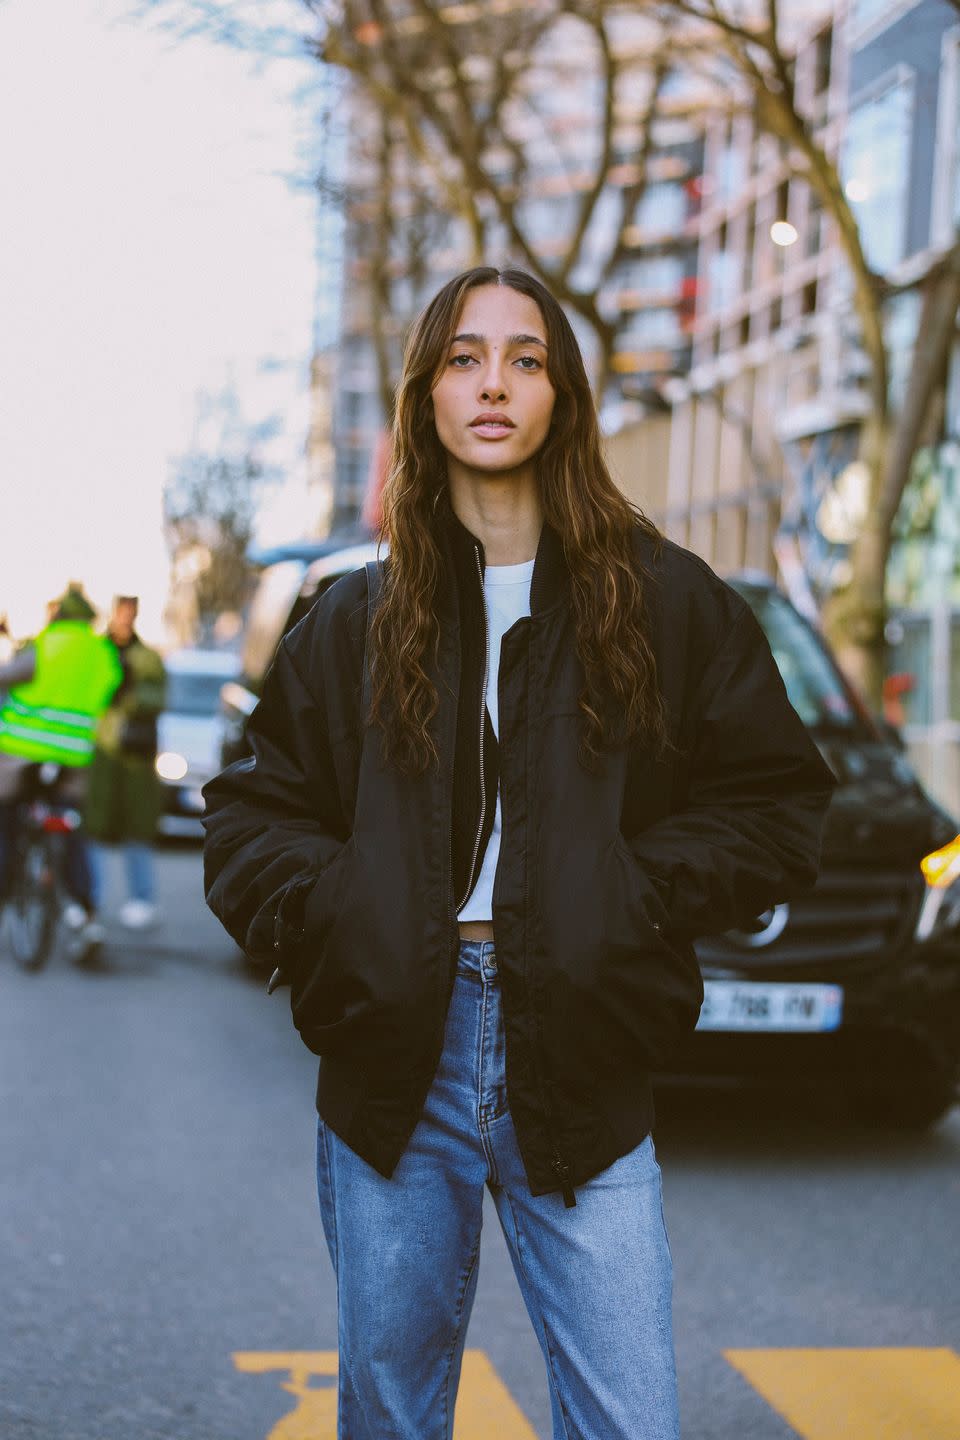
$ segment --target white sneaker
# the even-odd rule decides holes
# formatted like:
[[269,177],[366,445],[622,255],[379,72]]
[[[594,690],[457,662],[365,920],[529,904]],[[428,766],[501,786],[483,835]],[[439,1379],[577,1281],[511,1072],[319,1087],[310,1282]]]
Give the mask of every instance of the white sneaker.
[[93,960],[106,938],[105,927],[96,919],[88,916],[81,906],[77,906],[83,921],[80,925],[74,924],[75,916],[67,918],[71,934],[67,953],[74,964],[81,965]]
[[127,928],[137,930],[148,928],[156,923],[158,919],[158,911],[156,906],[150,902],[136,899],[130,899],[123,904],[119,913],[119,922]]
[[62,914],[63,922],[70,931],[79,932],[87,922],[87,912],[77,901],[70,901],[64,907]]

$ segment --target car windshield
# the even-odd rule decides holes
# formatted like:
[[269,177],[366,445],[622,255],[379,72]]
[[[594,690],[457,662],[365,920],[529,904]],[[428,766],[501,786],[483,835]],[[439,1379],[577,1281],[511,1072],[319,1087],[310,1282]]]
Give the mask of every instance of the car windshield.
[[861,728],[862,723],[823,644],[814,631],[787,600],[773,591],[745,588],[741,592],[750,605],[765,632],[782,677],[790,701],[805,725],[812,729],[853,731]]
[[220,691],[226,677],[221,674],[195,673],[170,670],[168,676],[166,710],[177,714],[194,716],[213,715],[218,712]]

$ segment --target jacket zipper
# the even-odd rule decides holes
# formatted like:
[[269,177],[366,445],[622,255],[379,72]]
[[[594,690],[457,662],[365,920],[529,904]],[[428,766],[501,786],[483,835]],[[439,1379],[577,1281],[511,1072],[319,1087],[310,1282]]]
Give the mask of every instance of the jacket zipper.
[[[484,624],[484,663],[480,696],[480,720],[479,737],[480,759],[480,792],[481,798],[479,824],[474,842],[470,866],[468,870],[467,885],[463,898],[455,907],[457,912],[470,894],[474,880],[474,875],[485,818],[486,801],[485,782],[484,719],[486,690],[489,670],[489,640],[482,572],[480,562],[479,548],[474,547],[474,552],[479,582]],[[451,876],[452,874],[452,833],[451,835]]]
[[[468,881],[462,905],[470,894],[485,816],[486,800],[484,758],[484,716],[489,665],[489,639],[480,555],[478,548],[474,546],[474,551],[483,611],[485,645],[483,674],[480,695],[480,775],[481,803],[480,818],[468,875]],[[570,1182],[570,1171],[568,1165],[559,1154],[554,1145],[554,1154],[550,1164],[559,1181],[565,1208],[574,1208],[576,1204],[574,1189]],[[552,1134],[553,1130],[551,1109],[546,1094],[541,1073],[540,1087],[548,1133],[553,1145]],[[452,831],[451,827],[450,853],[451,873],[452,880]],[[455,916],[461,906],[455,904]],[[529,892],[527,898],[527,910],[529,915]]]
[[[451,925],[451,938],[454,943],[454,957],[458,952],[459,942],[458,919],[459,910],[469,896],[473,883],[473,878],[485,816],[486,797],[484,771],[484,718],[485,700],[489,662],[489,642],[487,632],[486,611],[479,551],[475,546],[474,551],[480,583],[481,599],[484,619],[485,655],[480,700],[480,783],[481,799],[480,818],[467,879],[467,886],[463,898],[458,902],[454,885],[453,862],[453,828],[451,823],[448,828],[448,862],[450,881],[448,894],[452,903],[450,915]],[[455,977],[456,959],[451,974],[451,987]],[[449,992],[447,998],[449,1004]]]

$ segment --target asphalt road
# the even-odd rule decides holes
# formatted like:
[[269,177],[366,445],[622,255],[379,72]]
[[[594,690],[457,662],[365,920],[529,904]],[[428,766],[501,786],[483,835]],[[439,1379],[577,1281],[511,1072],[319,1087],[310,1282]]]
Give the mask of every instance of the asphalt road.
[[[24,975],[0,952],[0,1438],[12,1440],[333,1440],[331,1372],[336,1341],[334,1287],[315,1208],[313,1062],[292,1031],[284,995],[267,998],[201,904],[197,851],[185,848],[161,854],[165,925],[136,944],[116,931],[98,969],[84,974],[58,959],[39,975]],[[858,1128],[827,1104],[801,1115],[742,1096],[698,1097],[664,1103],[657,1138],[675,1268],[675,1316],[685,1440],[835,1440],[959,1440],[960,1424],[960,1110],[928,1136],[897,1138]],[[458,1440],[522,1440],[551,1435],[542,1366],[491,1207],[487,1218],[478,1295],[470,1333]]]

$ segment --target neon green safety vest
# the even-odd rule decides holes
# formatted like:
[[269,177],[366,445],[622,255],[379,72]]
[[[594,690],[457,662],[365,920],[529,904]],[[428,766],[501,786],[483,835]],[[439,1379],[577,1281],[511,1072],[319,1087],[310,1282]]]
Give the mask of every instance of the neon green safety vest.
[[92,762],[96,724],[123,679],[123,670],[113,644],[106,638],[95,634],[84,621],[63,620],[55,622],[37,636],[35,643],[36,667],[34,680],[12,687],[0,710],[0,751],[36,762],[51,762],[80,768]]

